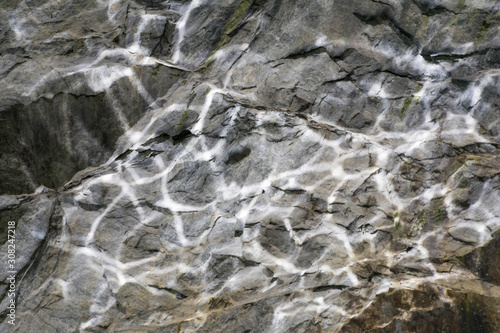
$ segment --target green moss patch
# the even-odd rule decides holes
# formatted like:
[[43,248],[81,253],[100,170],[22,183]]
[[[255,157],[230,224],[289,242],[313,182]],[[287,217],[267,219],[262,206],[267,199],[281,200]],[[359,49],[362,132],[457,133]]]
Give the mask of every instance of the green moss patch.
[[486,39],[490,26],[486,21],[483,21],[479,27],[478,32],[477,39],[475,43],[476,47],[479,47]]
[[234,31],[237,26],[243,18],[246,11],[250,6],[252,4],[253,0],[243,0],[240,5],[226,25],[224,29],[224,34],[227,36]]
[[187,109],[186,109],[183,113],[181,117],[181,119],[179,123],[179,127],[182,127],[186,122],[188,118],[189,112],[191,110]]
[[411,106],[413,105],[411,104],[417,105],[420,101],[420,97],[413,96],[417,93],[423,88],[423,84],[418,84],[411,96],[408,97],[404,100],[400,113],[401,120],[405,117],[406,113]]

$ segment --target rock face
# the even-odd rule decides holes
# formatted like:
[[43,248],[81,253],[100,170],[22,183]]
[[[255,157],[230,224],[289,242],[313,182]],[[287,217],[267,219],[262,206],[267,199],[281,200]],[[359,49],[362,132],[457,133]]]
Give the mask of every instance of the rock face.
[[8,263],[7,221],[16,221],[16,326],[8,323],[9,285],[7,264],[0,266],[1,332],[500,332],[500,4],[494,0],[279,0],[161,1],[149,0],[9,1],[2,3],[0,23],[0,260]]

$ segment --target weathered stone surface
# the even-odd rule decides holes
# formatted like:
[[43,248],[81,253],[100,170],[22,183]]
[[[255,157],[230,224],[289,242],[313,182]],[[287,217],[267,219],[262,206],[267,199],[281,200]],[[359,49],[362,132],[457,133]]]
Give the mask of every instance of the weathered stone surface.
[[7,323],[7,265],[1,267],[0,331],[35,332],[494,332],[500,331],[499,247],[500,209],[499,45],[500,41],[499,6],[496,1],[407,0],[269,1],[256,0],[190,1],[123,0],[66,2],[46,1],[5,1],[0,10],[0,221],[0,262],[8,262],[7,221],[16,221],[16,326]]

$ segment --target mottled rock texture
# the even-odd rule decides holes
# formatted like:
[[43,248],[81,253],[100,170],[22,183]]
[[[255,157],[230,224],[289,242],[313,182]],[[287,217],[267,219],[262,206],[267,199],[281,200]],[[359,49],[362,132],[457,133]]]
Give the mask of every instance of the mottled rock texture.
[[[199,0],[183,1],[131,0],[32,1],[6,0],[0,5],[0,294],[1,332],[446,332],[500,332],[500,4],[495,0]],[[16,221],[17,308],[15,327],[8,323],[7,221]]]

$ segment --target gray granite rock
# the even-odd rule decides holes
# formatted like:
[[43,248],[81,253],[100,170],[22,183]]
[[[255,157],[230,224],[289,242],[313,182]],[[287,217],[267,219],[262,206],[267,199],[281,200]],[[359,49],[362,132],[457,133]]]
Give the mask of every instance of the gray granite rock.
[[0,331],[24,332],[498,332],[500,293],[498,285],[498,231],[500,227],[499,129],[498,110],[499,26],[497,1],[406,0],[270,1],[229,0],[219,1],[86,0],[78,2],[36,1],[5,1],[0,11],[0,258],[7,263],[9,221],[16,221],[16,326],[8,324],[9,287],[7,265],[1,267]]

